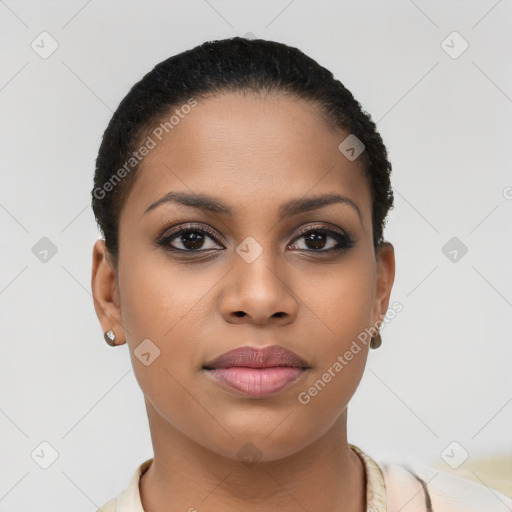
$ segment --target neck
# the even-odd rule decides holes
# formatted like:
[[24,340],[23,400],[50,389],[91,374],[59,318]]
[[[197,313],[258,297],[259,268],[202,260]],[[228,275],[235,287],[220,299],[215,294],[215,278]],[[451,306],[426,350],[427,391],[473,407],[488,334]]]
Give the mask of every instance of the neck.
[[366,496],[364,467],[358,456],[349,448],[346,435],[346,410],[322,436],[307,446],[291,455],[274,460],[260,460],[252,463],[220,455],[195,442],[167,422],[147,403],[148,415],[154,452],[154,462],[141,478],[139,487],[144,512],[202,511],[247,512],[263,512],[289,510],[326,510],[334,512],[365,510]]

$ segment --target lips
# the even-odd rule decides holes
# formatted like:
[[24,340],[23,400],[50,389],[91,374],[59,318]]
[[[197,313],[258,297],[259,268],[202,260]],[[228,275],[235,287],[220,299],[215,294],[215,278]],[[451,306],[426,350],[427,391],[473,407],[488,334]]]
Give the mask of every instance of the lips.
[[305,369],[308,368],[307,362],[291,351],[277,345],[258,348],[247,346],[241,347],[222,354],[214,360],[207,362],[204,366],[205,369],[224,369],[234,367],[259,368],[282,367],[289,367]]
[[232,391],[254,398],[260,398],[274,394],[288,387],[299,379],[309,367],[305,361],[294,353],[277,345],[260,348],[256,348],[247,346],[238,348],[225,353],[213,360],[206,363],[203,367],[216,383]]

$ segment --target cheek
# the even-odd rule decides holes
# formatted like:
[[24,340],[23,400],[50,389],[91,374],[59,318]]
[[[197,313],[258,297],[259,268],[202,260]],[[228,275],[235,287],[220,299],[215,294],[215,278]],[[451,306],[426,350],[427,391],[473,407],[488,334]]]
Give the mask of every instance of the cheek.
[[[338,414],[348,403],[360,381],[364,370],[369,347],[369,338],[366,330],[371,326],[375,291],[375,276],[372,266],[372,260],[363,254],[354,252],[335,272],[331,268],[324,277],[317,276],[305,285],[304,289],[314,289],[312,293],[305,295],[307,304],[317,325],[316,335],[311,341],[318,349],[314,357],[316,364],[311,376],[301,391],[307,395],[300,403],[308,403],[313,408],[329,407],[325,410],[337,410]],[[317,284],[313,288],[313,280]]]
[[342,352],[338,361],[337,357],[327,357],[325,366],[316,368],[315,371],[298,391],[296,396],[297,412],[295,419],[309,430],[312,436],[318,437],[324,434],[339,418],[348,405],[358,386],[364,371],[368,349],[364,347],[356,354],[352,354],[350,361],[345,360]]
[[[200,318],[204,319],[211,311],[205,309],[213,307],[209,295],[218,279],[217,274],[210,270],[193,270],[191,266],[175,264],[162,250],[144,251],[126,250],[126,257],[119,259],[119,272],[121,307],[126,336],[136,377],[143,392],[152,397],[161,393],[177,393],[180,382],[185,382],[199,367],[202,362],[202,355],[198,350]],[[151,354],[141,358],[141,352]],[[153,361],[148,365],[143,364],[148,360]]]
[[157,250],[143,254],[131,250],[119,264],[120,293],[122,313],[131,360],[136,379],[143,393],[157,411],[171,423],[176,423],[175,412],[186,410],[190,405],[190,396],[185,392],[181,383],[185,383],[194,368],[194,361],[198,357],[193,345],[194,335],[194,326],[190,318],[204,290],[193,285],[197,278],[191,279],[189,273],[179,271],[178,267],[169,263],[166,258]]
[[124,324],[129,332],[128,339],[133,343],[142,338],[153,338],[166,345],[168,338],[173,338],[176,331],[188,326],[190,328],[189,318],[194,315],[195,309],[211,288],[207,272],[193,271],[190,266],[173,263],[162,250],[158,249],[139,254],[135,250],[125,257],[119,266],[121,305]]
[[[211,416],[202,405],[205,397],[194,386],[194,378],[202,361],[202,353],[198,348],[202,334],[197,317],[204,317],[213,308],[209,294],[216,281],[213,271],[207,272],[185,270],[184,266],[172,264],[165,255],[147,252],[143,258],[134,251],[120,265],[121,300],[124,323],[129,331],[127,337],[134,374],[146,401],[150,415],[155,411],[154,421],[159,422],[162,417],[167,425],[199,443],[205,444],[205,440],[218,438],[218,446],[232,447],[232,439],[220,428],[216,417]],[[158,356],[147,366],[137,356],[139,346],[144,339],[150,339],[158,349]],[[226,447],[224,456],[234,456]],[[154,348],[149,347],[150,355]]]
[[332,356],[344,350],[345,345],[349,344],[362,332],[371,325],[373,312],[373,304],[375,296],[375,263],[367,256],[365,250],[354,251],[335,267],[331,266],[315,273],[303,273],[307,278],[301,278],[300,290],[299,294],[303,299],[306,311],[309,310],[317,321],[319,338],[316,342],[321,343],[325,350],[324,354]]

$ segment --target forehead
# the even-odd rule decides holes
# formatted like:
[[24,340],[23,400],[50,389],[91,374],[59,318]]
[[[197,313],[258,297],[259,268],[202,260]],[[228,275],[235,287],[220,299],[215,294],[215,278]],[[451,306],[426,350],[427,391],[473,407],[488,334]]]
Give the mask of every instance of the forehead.
[[197,99],[196,107],[180,109],[180,105],[174,106],[166,116],[148,132],[154,146],[142,161],[137,179],[127,200],[131,204],[129,210],[141,210],[170,190],[211,194],[225,199],[226,203],[240,208],[258,205],[272,208],[273,204],[284,202],[288,199],[329,192],[336,192],[350,197],[357,202],[364,216],[370,214],[370,197],[360,160],[350,161],[339,151],[338,146],[349,134],[331,127],[316,104],[293,96],[281,94],[264,95],[227,92]]

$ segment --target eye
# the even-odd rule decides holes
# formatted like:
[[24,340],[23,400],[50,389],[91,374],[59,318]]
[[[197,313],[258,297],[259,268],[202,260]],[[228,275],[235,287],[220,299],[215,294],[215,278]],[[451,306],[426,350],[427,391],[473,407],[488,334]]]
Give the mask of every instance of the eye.
[[[157,245],[169,251],[196,253],[225,249],[218,240],[218,237],[214,231],[206,226],[200,225],[187,224],[175,228],[170,231],[167,229],[157,242]],[[327,253],[349,249],[354,243],[348,234],[321,226],[315,227],[308,226],[300,231],[298,237],[286,248],[294,250],[302,250],[308,252]]]
[[[339,251],[348,249],[354,245],[354,243],[350,237],[345,232],[331,230],[324,227],[310,227],[301,230],[299,237],[294,240],[288,247],[297,250],[304,250],[308,252],[326,252]],[[303,239],[303,244],[297,244],[296,241],[302,239]]]
[[198,227],[190,225],[180,226],[174,230],[166,233],[163,237],[158,240],[157,245],[164,247],[166,250],[188,252],[199,252],[213,250],[223,249],[224,247],[220,245],[214,232],[204,226]]

